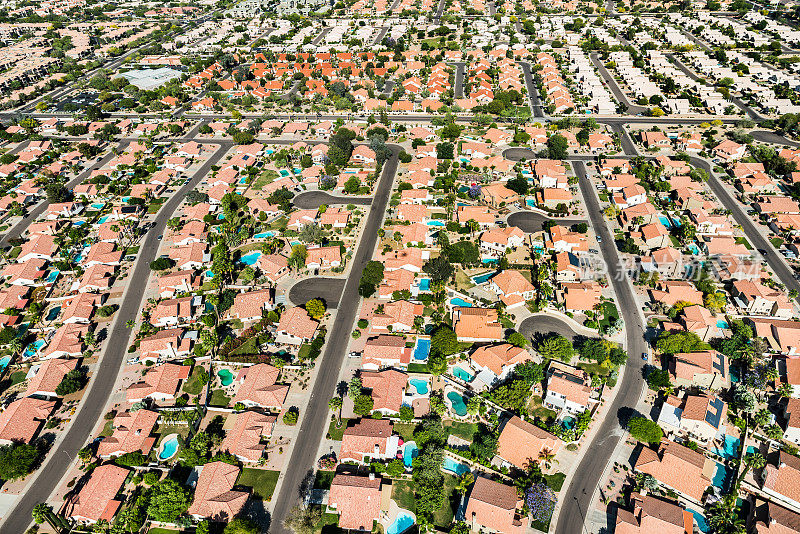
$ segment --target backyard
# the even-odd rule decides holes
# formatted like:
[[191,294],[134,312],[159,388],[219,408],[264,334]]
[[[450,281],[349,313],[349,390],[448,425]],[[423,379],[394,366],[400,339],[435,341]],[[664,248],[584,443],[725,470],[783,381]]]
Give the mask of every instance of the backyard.
[[257,499],[267,501],[271,501],[280,473],[281,472],[268,470],[251,468],[243,468],[237,481],[237,484],[246,487],[252,488],[252,496]]

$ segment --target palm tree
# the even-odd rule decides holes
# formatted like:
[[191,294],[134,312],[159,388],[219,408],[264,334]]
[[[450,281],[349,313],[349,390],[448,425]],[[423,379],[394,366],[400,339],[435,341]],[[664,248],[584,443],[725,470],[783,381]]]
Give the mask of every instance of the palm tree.
[[745,534],[744,520],[739,515],[736,505],[736,500],[737,496],[735,494],[725,495],[724,499],[714,504],[711,508],[708,520],[711,530],[715,534]]
[[457,480],[455,487],[456,491],[461,494],[466,494],[469,488],[474,482],[474,477],[471,472],[467,472],[460,476]]
[[333,396],[329,401],[328,405],[331,410],[337,412],[337,422],[336,424],[337,428],[341,426],[341,417],[343,402],[342,396]]
[[545,468],[549,469],[553,462],[558,463],[558,460],[555,459],[555,455],[550,449],[544,448],[539,452],[538,460],[542,462]]

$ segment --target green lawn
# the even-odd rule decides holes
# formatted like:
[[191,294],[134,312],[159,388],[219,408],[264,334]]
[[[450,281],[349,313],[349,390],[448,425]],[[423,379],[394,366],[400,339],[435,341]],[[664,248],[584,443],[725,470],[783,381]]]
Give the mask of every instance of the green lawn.
[[342,440],[343,433],[347,426],[349,420],[342,417],[341,426],[337,428],[335,420],[330,422],[328,433],[331,439],[338,441]]
[[252,494],[255,499],[270,501],[274,492],[280,473],[281,472],[261,469],[243,468],[237,481],[238,485],[252,488]]
[[433,515],[434,524],[438,527],[445,528],[449,527],[453,520],[454,516],[454,511],[458,505],[461,497],[455,491],[455,487],[457,480],[454,475],[445,474],[444,479],[445,498],[448,505],[443,506]]
[[239,355],[258,354],[260,351],[257,343],[257,339],[255,336],[245,341],[241,346],[231,352],[231,355]]
[[256,180],[252,183],[251,188],[255,190],[261,190],[265,186],[272,182],[279,177],[279,173],[277,171],[270,169],[265,169],[261,174]]
[[400,435],[400,436],[405,442],[413,440],[413,434],[417,424],[411,423],[395,423],[393,426],[393,431]]
[[213,390],[212,395],[210,401],[210,405],[215,406],[227,406],[232,398],[226,396],[223,390]]
[[771,238],[770,241],[775,248],[779,248],[783,245],[784,241],[782,238],[776,236],[776,237]]
[[566,477],[566,473],[557,472],[550,475],[543,475],[546,482],[551,489],[556,492],[560,492]]
[[619,316],[619,313],[615,304],[611,301],[607,301],[602,303],[602,307],[603,317],[600,321],[600,325],[604,328],[608,327],[611,323],[612,320],[616,320]]
[[192,372],[182,388],[184,392],[190,395],[199,395],[202,390],[203,386],[201,383],[199,376],[199,366],[195,366]]
[[298,359],[300,360],[304,360],[309,357],[308,356],[311,350],[311,346],[310,343],[303,343],[298,351]]
[[610,372],[610,368],[603,366],[597,363],[582,362],[578,364],[578,367],[584,370],[591,375],[607,376]]
[[463,439],[471,441],[478,429],[477,424],[468,422],[448,421],[445,424],[445,429],[451,434]]
[[157,527],[158,528],[153,528],[147,531],[148,533],[149,534],[178,534],[181,532],[177,530],[168,529]]
[[13,372],[10,376],[11,381],[11,385],[15,385],[25,380],[25,378],[27,374],[25,371],[15,371],[17,372]]
[[749,242],[745,237],[737,237],[735,240],[737,244],[741,244],[745,246],[748,250],[752,250],[752,246]]
[[400,507],[408,510],[414,513],[416,510],[416,504],[413,490],[414,486],[413,481],[399,480],[392,480],[392,492],[391,497]]
[[317,489],[330,489],[334,475],[335,474],[333,471],[317,470],[315,477],[314,488]]
[[431,373],[427,365],[428,364],[420,363],[408,363],[407,369],[409,373],[422,373],[426,374]]

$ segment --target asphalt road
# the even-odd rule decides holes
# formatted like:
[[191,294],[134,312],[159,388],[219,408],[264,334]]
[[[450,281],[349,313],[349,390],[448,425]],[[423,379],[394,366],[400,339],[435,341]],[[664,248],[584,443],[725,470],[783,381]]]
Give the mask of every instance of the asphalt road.
[[617,101],[627,106],[627,113],[634,115],[644,112],[648,109],[647,107],[638,105],[631,102],[627,95],[622,91],[614,77],[606,68],[598,58],[598,54],[592,53],[590,55],[590,59],[595,67],[599,72],[609,90],[610,89]]
[[334,195],[324,191],[307,191],[297,195],[292,201],[295,206],[301,209],[315,209],[322,205],[345,205],[349,204],[358,205],[371,205],[373,197],[355,197]]
[[609,409],[608,415],[600,422],[600,426],[591,441],[582,445],[583,450],[593,452],[583,455],[572,478],[561,496],[562,504],[555,530],[555,534],[576,534],[587,532],[584,528],[587,514],[591,511],[593,494],[600,484],[602,475],[616,447],[626,433],[621,430],[618,415],[621,409],[635,407],[642,395],[645,385],[642,373],[643,361],[640,354],[648,350],[644,335],[645,329],[638,312],[639,306],[634,296],[624,268],[619,259],[612,235],[604,220],[595,188],[586,175],[586,169],[583,161],[574,161],[573,165],[576,175],[580,177],[579,182],[594,230],[603,240],[599,246],[608,269],[608,275],[615,292],[617,306],[625,323],[627,346],[629,357],[623,377],[617,384],[618,391]]
[[454,62],[450,64],[455,67],[454,82],[454,98],[463,98],[464,94],[463,89],[463,84],[465,72],[465,62]]
[[691,157],[692,165],[702,168],[709,174],[708,185],[726,209],[730,211],[734,219],[742,228],[748,240],[761,254],[778,277],[788,290],[797,290],[800,294],[800,284],[786,263],[779,255],[773,246],[758,229],[752,217],[746,213],[746,208],[734,198],[712,171],[711,165],[705,160],[695,157]]
[[510,148],[503,151],[502,156],[506,159],[513,161],[519,161],[524,160],[529,161],[537,158],[537,154],[532,149],[524,147],[513,147],[515,148]]
[[285,470],[283,481],[275,501],[274,512],[269,530],[271,534],[288,534],[292,532],[284,527],[283,522],[288,513],[300,499],[300,487],[307,474],[313,472],[316,464],[319,445],[326,431],[329,413],[328,402],[334,392],[345,356],[360,299],[358,287],[363,268],[371,259],[377,243],[378,230],[382,224],[398,165],[399,146],[391,144],[392,156],[385,164],[383,172],[376,188],[373,205],[367,218],[357,251],[351,260],[351,270],[345,284],[339,308],[333,325],[328,333],[322,358],[318,365],[318,373],[305,414],[303,414],[293,450],[288,462],[290,469]]
[[538,89],[534,81],[530,65],[528,62],[518,61],[517,64],[522,68],[525,82],[530,102],[533,117],[538,119],[545,118],[545,115],[542,104],[539,98],[539,94]]
[[574,341],[577,337],[581,335],[574,331],[568,323],[557,317],[551,315],[542,314],[531,316],[522,321],[519,327],[519,332],[525,336],[530,341],[536,334],[544,335],[555,333]]
[[586,222],[586,219],[569,219],[551,218],[541,213],[532,211],[517,211],[508,216],[507,221],[507,225],[516,227],[527,233],[535,233],[543,230],[544,223],[548,221],[553,221],[559,225],[569,227],[576,223]]
[[34,481],[9,512],[0,528],[0,534],[22,534],[32,522],[31,513],[35,505],[47,500],[74,461],[79,450],[87,443],[97,422],[102,419],[105,407],[127,354],[128,342],[133,332],[126,327],[127,320],[135,320],[138,315],[150,273],[149,264],[156,256],[160,242],[156,237],[162,235],[168,220],[187,194],[194,189],[211,168],[224,155],[225,150],[221,149],[211,156],[194,175],[191,181],[179,189],[165,204],[158,213],[154,221],[154,225],[146,235],[140,246],[139,258],[127,282],[128,288],[109,335],[104,355],[97,365],[88,390],[85,394],[63,440],[49,452]]
[[288,298],[291,303],[295,305],[303,305],[308,301],[315,298],[320,298],[324,300],[327,308],[338,308],[345,282],[344,278],[313,277],[298,281],[292,286],[288,293]]
[[[8,246],[10,240],[20,237],[32,222],[33,222],[46,210],[49,205],[46,197],[27,212],[29,213],[10,229],[5,234],[0,241],[0,251]],[[104,156],[93,165],[85,169],[74,178],[65,184],[67,189],[71,190],[91,175],[92,170],[101,168],[116,155],[110,149],[108,153]],[[117,145],[121,151],[131,142],[124,140]]]

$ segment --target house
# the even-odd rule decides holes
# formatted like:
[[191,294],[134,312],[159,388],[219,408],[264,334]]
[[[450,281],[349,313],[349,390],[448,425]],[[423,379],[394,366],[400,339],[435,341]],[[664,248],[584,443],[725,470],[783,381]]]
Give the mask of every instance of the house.
[[116,498],[130,472],[126,469],[113,464],[106,464],[93,469],[86,483],[81,486],[79,491],[66,499],[62,512],[65,517],[84,524],[93,524],[101,520],[111,522],[124,500]]
[[561,283],[563,291],[562,295],[565,309],[568,313],[583,313],[597,309],[597,306],[601,303],[602,288],[597,281],[591,280],[592,281]]
[[226,436],[221,445],[221,449],[233,454],[239,460],[246,463],[256,463],[260,461],[267,446],[262,443],[262,438],[271,436],[277,417],[273,415],[267,415],[254,411],[245,411],[230,415],[226,421],[226,426],[232,422],[233,426],[227,430]]
[[555,275],[556,281],[561,283],[568,282],[576,282],[583,278],[584,269],[581,266],[580,261],[574,254],[567,252],[562,252],[555,255],[556,264]]
[[345,429],[342,438],[341,450],[339,455],[340,461],[352,460],[356,462],[368,464],[373,460],[394,459],[397,455],[399,444],[399,437],[392,434],[392,421],[385,419],[362,418],[356,424]]
[[377,411],[386,415],[393,414],[398,414],[402,405],[404,391],[408,381],[408,377],[405,373],[392,369],[387,369],[380,371],[361,371],[362,386],[366,389],[370,390],[373,401],[373,411]]
[[491,278],[486,287],[487,290],[499,296],[509,309],[522,304],[526,301],[534,298],[535,290],[534,286],[524,277],[520,271],[514,270],[503,270]]
[[0,445],[6,445],[16,442],[30,443],[34,438],[44,423],[51,415],[56,406],[56,402],[28,397],[12,401],[0,414]]
[[368,320],[370,330],[374,332],[408,332],[413,329],[416,317],[422,317],[424,306],[419,303],[413,303],[406,300],[399,300],[380,305],[373,301],[372,303],[366,302],[362,305],[362,317]]
[[82,356],[84,348],[83,340],[90,330],[90,326],[85,324],[69,323],[61,326],[55,332],[46,348],[40,352],[40,359],[46,359],[62,357],[77,357]]
[[192,347],[193,342],[196,337],[196,332],[188,333],[181,328],[173,328],[159,331],[152,335],[142,339],[139,347],[140,359],[144,360],[153,359],[160,361],[177,359],[187,357]]
[[187,512],[197,520],[204,519],[215,521],[228,522],[239,514],[245,506],[249,497],[249,493],[232,489],[236,484],[240,471],[239,467],[225,462],[215,461],[202,466],[194,491],[194,499]]
[[641,448],[634,466],[635,471],[651,475],[664,487],[695,503],[700,503],[704,493],[711,484],[711,480],[717,468],[717,463],[702,454],[677,443],[667,440],[662,440],[657,450],[646,447]]
[[662,302],[668,307],[672,307],[678,302],[685,302],[698,305],[703,305],[703,293],[695,288],[693,284],[687,281],[663,281],[658,284],[658,289],[651,289],[650,292],[651,299],[655,302]]
[[713,148],[712,153],[713,156],[726,163],[735,161],[741,159],[745,154],[748,146],[740,144],[728,139],[726,139]]
[[478,476],[475,481],[468,497],[465,514],[465,521],[473,531],[503,534],[522,534],[525,530],[522,519],[516,512],[519,502],[515,487]]
[[800,459],[781,450],[774,453],[768,458],[768,462],[756,479],[760,485],[763,492],[773,500],[796,511],[800,509],[800,486],[797,482],[800,478]]
[[752,532],[755,534],[800,534],[800,514],[796,512],[783,507],[773,502],[766,501],[760,505],[757,500],[753,518],[753,528]]
[[582,370],[563,364],[558,364],[551,362],[546,388],[546,393],[543,399],[543,404],[549,408],[558,411],[564,410],[573,414],[579,414],[589,409],[592,395],[591,381],[588,375]]
[[475,377],[489,386],[491,386],[497,381],[505,380],[513,371],[518,364],[532,360],[530,353],[523,348],[506,343],[497,344],[484,345],[475,350],[470,356],[473,365],[479,372]]
[[480,247],[485,251],[497,254],[501,254],[505,253],[507,249],[512,249],[520,246],[524,243],[525,237],[525,233],[517,227],[510,226],[505,228],[490,228],[481,234],[480,239]]
[[280,373],[279,369],[268,364],[263,363],[244,368],[237,374],[236,381],[240,383],[232,404],[241,403],[247,406],[255,406],[266,409],[281,410],[289,390],[289,385],[276,384]]
[[668,362],[668,369],[672,383],[676,386],[689,388],[694,387],[706,390],[718,390],[728,385],[730,380],[727,358],[723,353],[713,350],[688,353],[677,353],[672,355]]
[[307,249],[306,266],[309,270],[326,270],[340,267],[342,263],[341,260],[341,250],[339,246],[329,246],[327,247],[316,247]]
[[105,459],[137,451],[147,456],[155,445],[156,437],[151,435],[159,417],[159,412],[145,409],[141,409],[133,412],[127,411],[118,413],[113,420],[112,426],[113,430],[111,435],[103,437],[98,444],[97,455]]
[[410,361],[412,349],[405,346],[405,337],[396,335],[382,334],[366,340],[362,354],[362,368],[367,369],[376,370],[385,367],[400,367],[405,368]]
[[454,329],[457,336],[460,341],[486,342],[499,341],[503,339],[503,334],[504,330],[502,326],[499,322],[499,318],[497,310],[493,308],[489,309],[484,308],[464,307],[457,306],[453,308],[453,315]]
[[35,371],[35,375],[29,379],[27,389],[25,393],[26,396],[35,396],[49,399],[59,397],[56,393],[56,389],[67,373],[77,368],[78,364],[78,359],[70,359],[54,358],[42,362],[30,370]]
[[169,299],[158,302],[150,314],[150,321],[154,326],[159,327],[176,326],[192,322],[199,312],[202,301],[202,296],[187,296],[182,298]]
[[270,288],[261,290],[238,293],[234,298],[234,302],[228,312],[228,317],[238,319],[244,322],[250,322],[259,320],[263,317],[263,312],[271,310],[275,307],[274,296],[274,289]]
[[785,294],[781,291],[770,288],[757,281],[747,280],[735,280],[731,292],[736,302],[747,315],[768,315],[783,319],[788,319],[795,315],[794,308]]
[[643,495],[635,492],[630,495],[633,512],[621,507],[617,508],[615,534],[648,534],[652,533],[667,534],[694,534],[694,517],[691,512],[686,510],[677,504],[651,495]]
[[671,395],[662,407],[658,422],[668,435],[676,434],[687,437],[702,444],[707,444],[723,434],[725,430],[725,418],[727,411],[727,404],[716,396],[704,394],[696,395],[688,394],[681,399]]
[[152,399],[156,402],[174,401],[182,381],[188,378],[191,367],[172,363],[166,363],[148,368],[140,381],[128,387],[125,394],[129,403],[136,403],[148,398]]
[[519,201],[519,195],[515,192],[511,190],[499,183],[494,183],[481,187],[481,193],[484,200],[492,207],[496,208],[511,204]]
[[312,319],[306,310],[300,307],[293,307],[283,312],[276,330],[276,342],[294,345],[301,345],[305,342],[310,341],[314,336],[319,323]]
[[502,425],[497,444],[497,455],[507,467],[513,466],[522,470],[526,470],[532,462],[538,461],[543,453],[553,454],[557,453],[562,443],[558,437],[514,415]]
[[328,511],[339,514],[339,528],[345,530],[354,530],[368,532],[372,531],[374,522],[379,518],[381,506],[381,480],[371,473],[367,476],[352,475],[339,473],[334,476],[328,495]]

